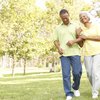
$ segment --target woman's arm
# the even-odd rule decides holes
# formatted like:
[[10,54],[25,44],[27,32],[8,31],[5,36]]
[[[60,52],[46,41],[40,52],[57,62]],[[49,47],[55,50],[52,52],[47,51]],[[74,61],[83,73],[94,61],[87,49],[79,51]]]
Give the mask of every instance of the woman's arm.
[[91,36],[87,37],[87,40],[99,41],[100,41],[100,36]]
[[85,40],[81,38],[80,35],[82,31],[81,27],[80,29],[79,27],[77,30],[76,28],[76,38],[80,40],[78,41],[77,42],[80,47],[83,47],[84,41]]
[[86,40],[99,41],[100,41],[100,36],[90,36],[80,35],[81,38]]

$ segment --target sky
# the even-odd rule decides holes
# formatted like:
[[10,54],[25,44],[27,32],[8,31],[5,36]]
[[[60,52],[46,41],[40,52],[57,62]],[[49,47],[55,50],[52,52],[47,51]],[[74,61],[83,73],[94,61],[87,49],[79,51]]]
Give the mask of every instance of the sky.
[[36,6],[40,7],[43,11],[44,10],[46,9],[45,2],[48,0],[36,0]]

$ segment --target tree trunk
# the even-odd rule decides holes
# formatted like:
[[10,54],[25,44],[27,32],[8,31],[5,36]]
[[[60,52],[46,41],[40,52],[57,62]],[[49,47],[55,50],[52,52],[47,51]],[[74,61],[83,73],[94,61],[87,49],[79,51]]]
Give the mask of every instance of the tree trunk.
[[1,64],[2,68],[4,68],[6,63],[5,60],[5,56],[2,56],[2,66]]
[[26,73],[26,59],[24,59],[24,76]]
[[13,56],[13,60],[12,71],[12,76],[14,77],[15,72],[15,68],[16,62],[15,58]]

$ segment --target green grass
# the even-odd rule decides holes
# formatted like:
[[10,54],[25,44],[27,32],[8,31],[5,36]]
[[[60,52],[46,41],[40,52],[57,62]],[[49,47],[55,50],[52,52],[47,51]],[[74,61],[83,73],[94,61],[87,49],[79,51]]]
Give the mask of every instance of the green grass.
[[[2,78],[0,78],[0,100],[65,100],[66,97],[65,96],[62,83],[62,78],[61,73],[35,73],[33,74],[28,74],[24,76],[22,75],[15,75],[15,77],[14,78],[8,75],[9,76],[5,76]],[[75,97],[74,96],[73,100],[92,100],[91,95],[91,87],[87,79],[86,74],[83,74],[81,82],[80,90],[81,94],[81,96],[77,98]],[[100,100],[100,97],[97,99]]]

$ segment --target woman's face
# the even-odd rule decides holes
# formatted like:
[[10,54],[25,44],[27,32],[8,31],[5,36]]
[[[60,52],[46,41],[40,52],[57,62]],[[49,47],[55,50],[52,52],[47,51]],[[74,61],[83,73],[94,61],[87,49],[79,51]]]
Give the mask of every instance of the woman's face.
[[90,19],[86,13],[83,13],[79,15],[80,21],[81,23],[85,24],[89,22],[90,20]]

